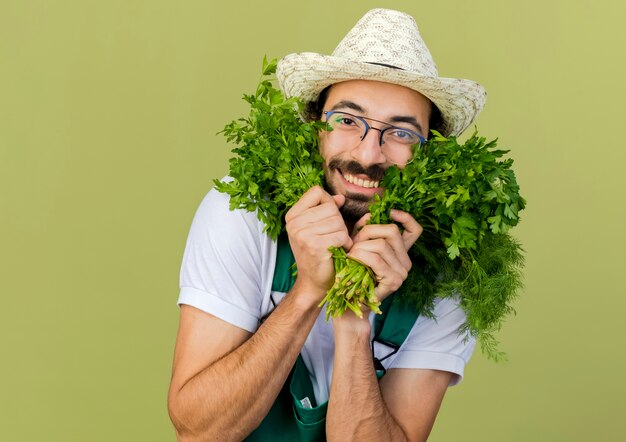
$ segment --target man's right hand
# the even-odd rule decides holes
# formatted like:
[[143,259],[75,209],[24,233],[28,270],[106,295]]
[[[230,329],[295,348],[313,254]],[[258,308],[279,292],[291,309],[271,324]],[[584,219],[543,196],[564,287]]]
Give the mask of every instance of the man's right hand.
[[331,254],[328,249],[332,246],[343,247],[348,251],[353,244],[339,209],[345,201],[345,197],[341,195],[332,196],[320,187],[316,186],[305,193],[300,199],[286,214],[286,227],[292,251],[296,260],[298,271],[296,282],[303,296],[309,297],[311,302],[319,303],[333,284],[335,273]]

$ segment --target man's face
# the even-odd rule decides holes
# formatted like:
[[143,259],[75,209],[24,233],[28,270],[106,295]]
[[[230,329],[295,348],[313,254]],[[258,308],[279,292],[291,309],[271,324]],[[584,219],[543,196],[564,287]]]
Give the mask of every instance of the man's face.
[[[347,196],[342,212],[347,222],[354,222],[365,214],[375,194],[382,195],[383,189],[378,186],[386,169],[395,164],[402,168],[411,157],[411,145],[405,145],[398,149],[391,149],[388,142],[381,146],[379,142],[380,132],[371,128],[362,142],[358,138],[353,142],[340,142],[342,138],[331,132],[323,131],[319,133],[320,152],[324,160],[324,171],[327,190],[332,194],[341,194]],[[428,125],[431,109],[431,102],[418,92],[402,86],[374,81],[355,80],[334,84],[329,90],[323,111],[344,111],[354,115],[387,123],[416,132],[427,138],[429,129]],[[389,126],[366,119],[371,127],[383,129]]]

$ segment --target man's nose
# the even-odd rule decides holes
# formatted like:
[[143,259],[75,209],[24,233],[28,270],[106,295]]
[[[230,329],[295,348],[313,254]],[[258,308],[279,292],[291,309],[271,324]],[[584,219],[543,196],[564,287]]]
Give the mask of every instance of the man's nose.
[[370,128],[365,136],[351,152],[352,157],[358,162],[365,167],[375,164],[383,164],[386,162],[386,158],[382,151],[382,147],[380,144],[380,129],[371,127]]

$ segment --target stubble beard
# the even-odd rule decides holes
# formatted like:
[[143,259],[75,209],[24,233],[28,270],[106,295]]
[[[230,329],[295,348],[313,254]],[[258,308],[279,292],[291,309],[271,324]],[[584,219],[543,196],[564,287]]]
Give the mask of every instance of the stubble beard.
[[[349,224],[354,224],[367,213],[369,212],[369,206],[372,202],[371,198],[364,195],[351,193],[347,193],[345,196],[345,202],[341,208],[339,209],[345,221]],[[329,185],[329,193],[334,195],[338,193]]]

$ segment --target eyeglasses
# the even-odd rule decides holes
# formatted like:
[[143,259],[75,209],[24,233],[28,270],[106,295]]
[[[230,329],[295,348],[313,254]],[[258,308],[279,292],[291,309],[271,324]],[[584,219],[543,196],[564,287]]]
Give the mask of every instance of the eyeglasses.
[[373,121],[388,126],[382,129],[370,126],[364,117],[353,115],[349,113],[341,111],[324,111],[327,125],[332,129],[333,137],[340,136],[350,142],[354,141],[355,144],[361,141],[366,137],[369,130],[372,129],[380,131],[379,140],[379,146],[387,145],[389,148],[411,146],[417,144],[421,144],[426,141],[424,137],[414,131],[369,118],[367,120]]

